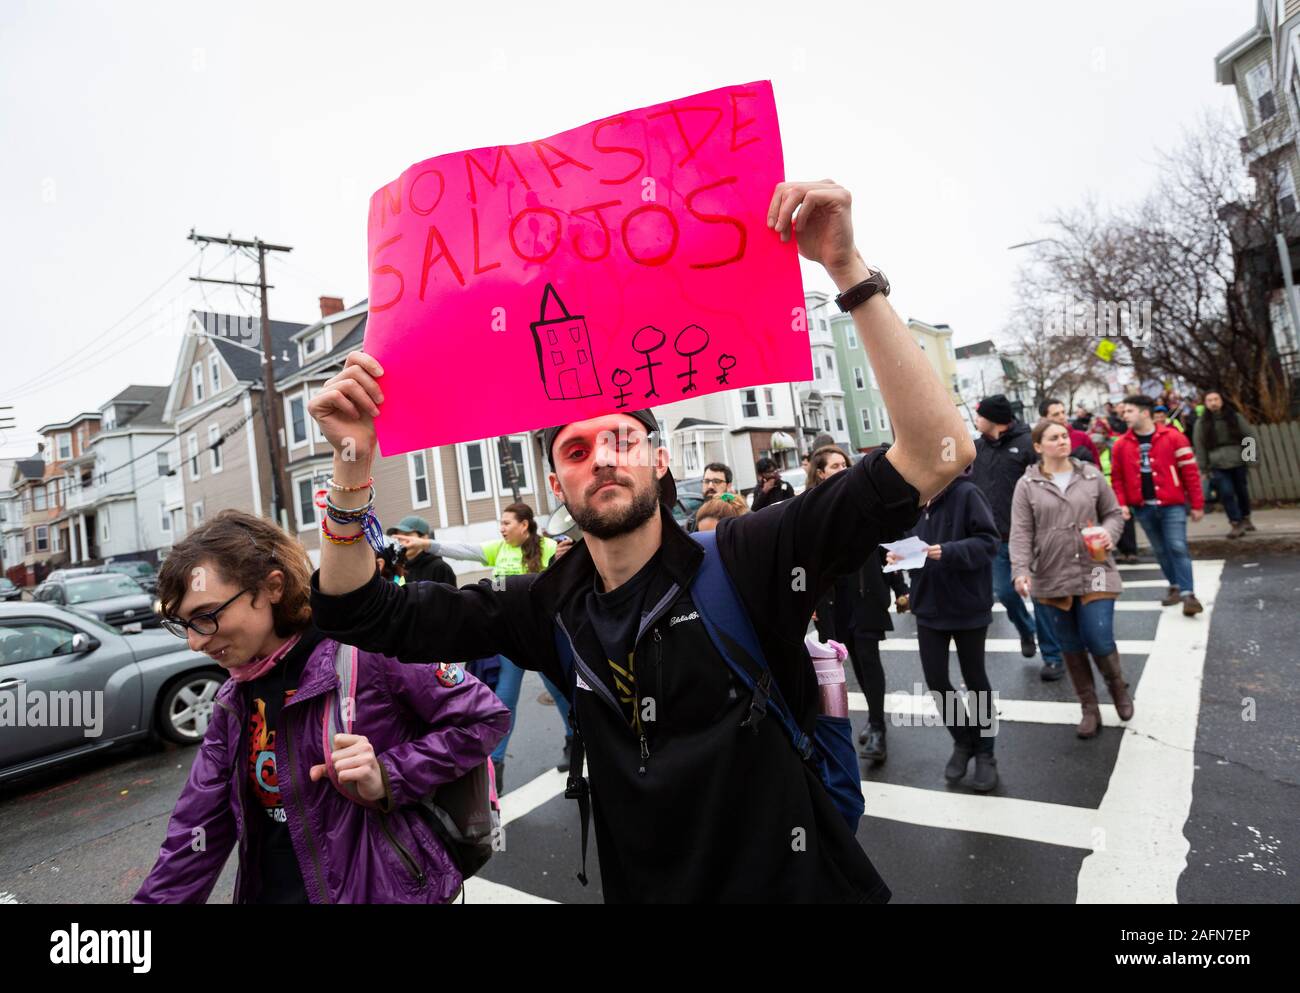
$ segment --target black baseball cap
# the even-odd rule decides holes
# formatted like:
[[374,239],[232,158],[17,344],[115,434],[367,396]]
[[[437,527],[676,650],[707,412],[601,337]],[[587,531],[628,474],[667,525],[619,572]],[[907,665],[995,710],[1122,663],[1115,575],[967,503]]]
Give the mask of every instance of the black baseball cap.
[[[655,434],[660,430],[652,408],[642,409],[612,412],[630,416],[643,425],[649,434]],[[676,487],[671,468],[659,479],[661,502],[671,508],[676,505],[677,500]],[[556,437],[571,421],[544,429],[543,438],[548,460],[553,471],[555,466],[552,448]]]

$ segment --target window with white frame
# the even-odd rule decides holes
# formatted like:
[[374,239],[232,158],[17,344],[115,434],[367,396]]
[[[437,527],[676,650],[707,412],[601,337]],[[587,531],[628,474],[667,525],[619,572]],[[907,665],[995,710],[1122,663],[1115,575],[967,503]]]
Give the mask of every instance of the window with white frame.
[[214,396],[219,393],[221,389],[221,363],[219,355],[212,355],[209,360],[209,377],[211,391]]
[[[525,455],[527,440],[526,436],[511,436],[508,441],[510,448],[511,457],[514,462],[518,486],[521,493],[531,492],[531,479]],[[501,492],[510,493],[508,470],[501,452],[499,443],[492,442],[497,455]]]
[[24,554],[29,555],[33,554],[33,538],[31,530],[24,530]]
[[200,479],[199,454],[199,448],[198,439],[196,434],[189,434],[187,437],[187,448],[189,455],[189,477],[191,481]]
[[210,457],[210,469],[214,474],[222,471],[223,463],[220,426],[216,424],[209,424],[208,429],[208,442]]
[[165,503],[159,503],[159,510],[160,515],[159,519],[160,529],[163,534],[170,535],[172,531],[172,521],[171,514]]
[[767,416],[772,417],[776,416],[774,400],[774,393],[773,389],[769,387],[765,387],[763,391],[764,393],[764,403]]
[[408,453],[408,478],[410,490],[411,504],[413,509],[428,507],[430,503],[430,495],[426,451]]
[[52,535],[52,551],[56,553],[63,551],[62,542],[62,529],[56,526],[53,530]]
[[853,372],[855,388],[859,390],[865,389],[865,379],[862,367],[853,366]]
[[759,415],[759,410],[757,398],[757,391],[754,389],[746,389],[741,391],[742,417],[747,418],[757,418]]
[[57,454],[57,459],[61,461],[71,459],[73,454],[72,449],[72,436],[70,432],[56,434]]
[[49,551],[49,543],[48,526],[40,525],[35,528],[36,552],[42,552]]
[[305,531],[319,526],[321,513],[315,502],[315,479],[311,476],[295,477],[294,486],[294,491],[296,499],[296,506],[297,526],[299,531]]
[[198,501],[192,504],[191,511],[191,515],[192,525],[196,527],[203,523],[204,515],[204,506],[203,501]]
[[168,475],[171,471],[169,453],[164,450],[157,453],[157,465],[158,475],[160,478]]
[[47,492],[44,484],[35,487],[33,491],[34,502],[33,507],[33,511],[43,511],[47,509]]
[[196,363],[192,366],[191,373],[192,397],[194,403],[200,403],[204,398],[204,390],[203,369],[201,363]]
[[850,321],[844,324],[845,333],[848,347],[856,350],[859,346],[855,325]]
[[301,396],[296,396],[288,399],[288,415],[287,419],[291,447],[307,443],[307,435],[305,405],[305,399]]
[[324,346],[324,339],[323,332],[316,332],[303,340],[303,354],[305,358],[312,356],[322,351]]
[[[321,430],[318,422],[313,418],[309,418],[311,429],[312,437],[317,444],[327,444],[326,439]],[[321,388],[318,387],[309,391],[308,395],[309,399],[319,393]]]
[[490,484],[487,474],[487,463],[484,451],[484,441],[465,443],[461,448],[463,460],[463,470],[467,498],[479,498],[491,495]]
[[842,435],[845,430],[845,423],[844,408],[842,403],[837,402],[835,405],[836,430]]
[[882,431],[888,431],[890,427],[886,409],[882,406],[877,406],[877,421],[879,426]]
[[1262,124],[1276,114],[1276,103],[1270,62],[1264,61],[1246,73],[1245,80],[1251,106],[1251,110],[1257,124]]
[[1296,195],[1294,177],[1290,166],[1284,159],[1276,170],[1275,177],[1277,201],[1280,213],[1285,216],[1296,212]]
[[834,359],[833,355],[828,352],[824,356],[825,365],[829,378],[834,379],[835,375]]
[[872,427],[869,410],[865,406],[860,409],[862,428],[865,431],[871,431]]
[[698,452],[697,446],[693,444],[689,444],[683,450],[685,472],[692,475],[700,471]]

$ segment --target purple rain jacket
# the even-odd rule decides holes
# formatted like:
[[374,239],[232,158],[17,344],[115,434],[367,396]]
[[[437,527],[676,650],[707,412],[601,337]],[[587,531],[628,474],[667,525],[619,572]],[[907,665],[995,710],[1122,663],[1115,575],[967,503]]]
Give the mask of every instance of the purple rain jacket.
[[[408,806],[485,761],[509,727],[510,713],[488,687],[467,673],[460,684],[448,687],[438,680],[435,665],[403,663],[388,656],[359,651],[354,732],[369,738],[385,779],[386,796],[372,809],[341,795],[327,777],[311,782],[310,767],[324,762],[322,719],[325,705],[333,700],[338,681],[332,662],[338,642],[326,637],[316,646],[304,666],[296,694],[283,705],[275,742],[277,772],[293,846],[308,896],[312,903],[445,903],[455,896],[463,880],[436,836]],[[256,861],[251,858],[247,818],[261,815],[248,793],[245,753],[249,711],[239,683],[228,679],[218,692],[206,734],[170,820],[157,861],[134,899],[135,903],[205,903],[233,847],[238,846],[239,858],[233,903],[248,902],[257,887]]]

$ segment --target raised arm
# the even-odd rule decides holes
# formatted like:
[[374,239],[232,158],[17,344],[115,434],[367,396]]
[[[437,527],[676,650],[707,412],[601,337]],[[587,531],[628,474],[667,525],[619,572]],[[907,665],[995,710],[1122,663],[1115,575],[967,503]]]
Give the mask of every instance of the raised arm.
[[[975,449],[956,407],[952,391],[941,380],[884,295],[878,292],[851,311],[855,326],[873,368],[893,426],[895,441],[886,456],[906,481],[918,491],[922,503],[937,493],[974,459]],[[820,182],[787,182],[778,184],[769,207],[768,222],[786,241],[793,229],[801,255],[822,264],[841,293],[872,275],[855,245],[851,217],[851,199],[849,191],[829,180]]]

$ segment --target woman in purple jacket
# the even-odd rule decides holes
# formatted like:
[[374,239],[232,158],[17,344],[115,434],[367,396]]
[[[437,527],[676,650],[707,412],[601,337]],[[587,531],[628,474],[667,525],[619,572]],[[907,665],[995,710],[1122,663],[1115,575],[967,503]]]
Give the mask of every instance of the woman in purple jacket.
[[445,903],[457,895],[463,879],[439,839],[412,805],[485,761],[508,727],[509,713],[488,688],[455,665],[409,664],[367,652],[358,653],[352,734],[335,735],[330,758],[340,784],[351,784],[360,800],[352,800],[331,783],[325,762],[322,715],[336,697],[338,681],[333,662],[338,643],[323,636],[312,624],[309,602],[311,565],[303,547],[265,519],[226,510],[176,544],[160,570],[158,592],[165,626],[222,666],[231,675],[211,699],[186,702],[209,718],[206,733],[170,822],[156,863],[133,900],[139,903],[205,902],[232,849],[239,849],[234,903]]

